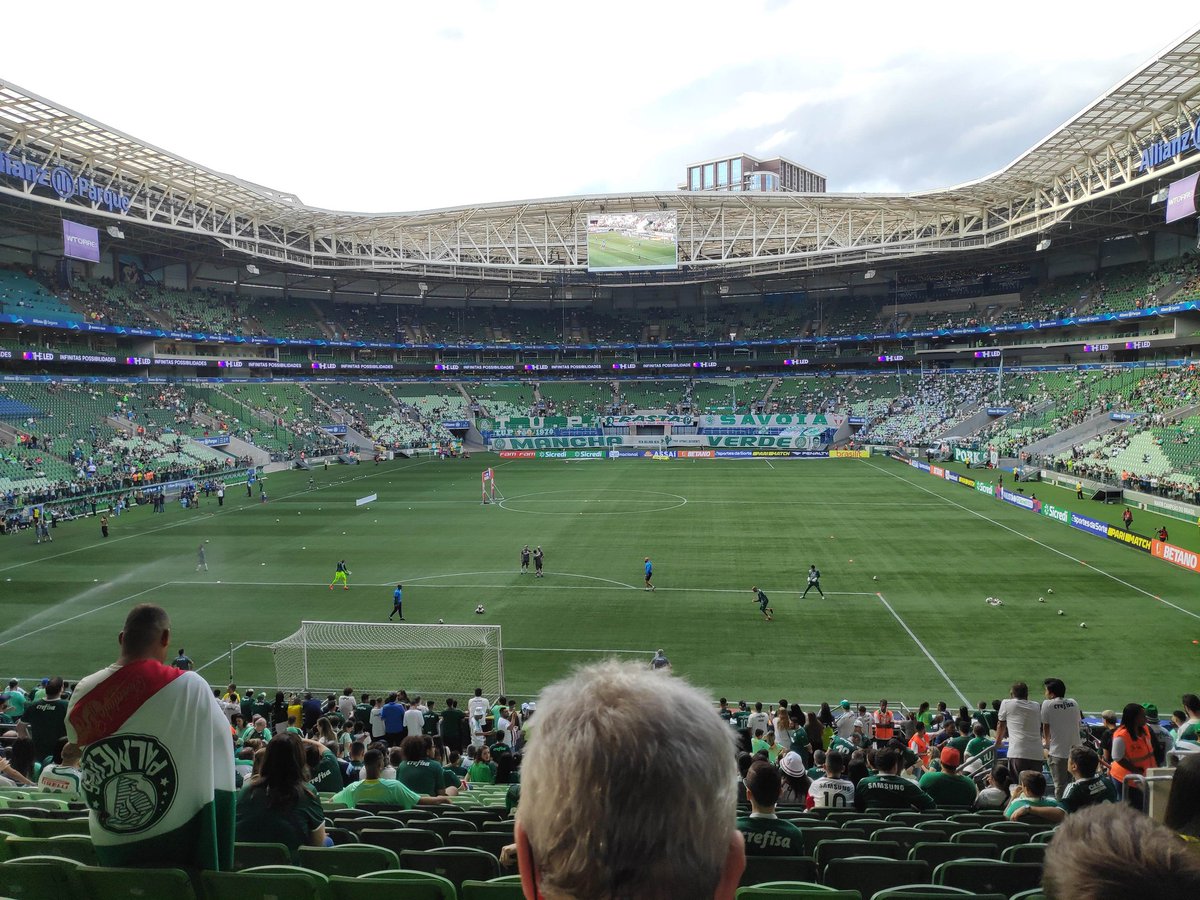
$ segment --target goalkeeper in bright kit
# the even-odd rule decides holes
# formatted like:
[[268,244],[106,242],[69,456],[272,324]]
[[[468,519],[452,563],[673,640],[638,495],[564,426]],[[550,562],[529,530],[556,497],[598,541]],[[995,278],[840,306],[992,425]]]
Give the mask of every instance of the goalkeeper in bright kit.
[[337,563],[334,577],[329,587],[332,591],[336,585],[340,584],[344,590],[348,590],[348,576],[351,574],[344,559]]

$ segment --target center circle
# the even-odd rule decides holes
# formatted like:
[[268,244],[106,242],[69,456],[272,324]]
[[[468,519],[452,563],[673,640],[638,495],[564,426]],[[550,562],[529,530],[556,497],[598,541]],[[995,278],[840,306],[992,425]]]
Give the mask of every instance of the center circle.
[[624,516],[673,510],[683,506],[689,501],[684,497],[673,493],[653,491],[612,489],[599,491],[561,490],[536,492],[505,498],[496,505],[508,511],[555,516],[579,515]]

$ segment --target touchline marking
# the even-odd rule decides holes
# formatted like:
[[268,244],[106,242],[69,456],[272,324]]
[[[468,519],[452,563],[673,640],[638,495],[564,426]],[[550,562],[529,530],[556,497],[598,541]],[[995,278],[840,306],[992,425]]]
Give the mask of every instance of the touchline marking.
[[960,699],[964,705],[970,706],[970,702],[922,642],[897,613],[886,599],[882,593],[875,593],[877,597],[914,642]]
[[1200,615],[1177,605],[1084,561],[979,512],[926,488],[922,485],[880,467],[868,461],[867,465],[872,467],[960,509],[1034,543],[1062,557],[1081,564],[1097,573],[1114,581],[1134,591],[1158,601],[1196,619],[1200,619]]
[[176,582],[165,582],[95,608],[83,612],[65,619],[59,620],[50,624],[22,634],[1,643],[0,648],[15,642],[92,614],[129,601],[175,583]]
[[[37,563],[49,561],[80,552],[106,546],[188,524],[192,524],[221,515],[248,509],[256,509],[270,504],[253,504],[220,509],[216,512],[202,514],[194,518],[190,517],[170,524],[142,530],[121,537],[104,540],[96,543],[2,567],[0,572],[10,571]],[[419,462],[386,470],[373,472],[345,480],[354,481],[374,477],[383,474],[426,464],[431,460],[424,460]],[[272,502],[277,502],[343,483],[339,481],[311,489],[307,488],[281,496]]]

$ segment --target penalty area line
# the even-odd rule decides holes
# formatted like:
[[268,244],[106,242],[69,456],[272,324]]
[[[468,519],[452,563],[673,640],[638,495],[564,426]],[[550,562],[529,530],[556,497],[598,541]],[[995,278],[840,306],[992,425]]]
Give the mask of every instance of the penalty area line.
[[950,687],[960,699],[964,705],[970,706],[970,702],[936,659],[886,599],[882,593],[876,593],[877,597],[935,668]]

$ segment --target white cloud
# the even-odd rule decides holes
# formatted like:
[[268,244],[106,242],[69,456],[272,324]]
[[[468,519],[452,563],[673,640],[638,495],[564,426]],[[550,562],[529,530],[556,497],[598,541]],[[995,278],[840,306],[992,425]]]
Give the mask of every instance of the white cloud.
[[[308,203],[338,209],[388,211],[577,193],[671,188],[682,179],[686,162],[752,147],[786,155],[828,174],[833,189],[892,183],[906,190],[978,177],[1005,163],[1178,35],[1150,16],[1128,16],[1128,5],[1111,2],[1010,3],[1003,8],[938,0],[908,7],[875,1],[846,6],[760,0],[582,4],[530,0],[517,4],[465,0],[452,4],[320,4],[305,0],[287,5],[182,1],[174,3],[120,2],[106,8],[105,40],[77,40],[48,55],[44,41],[8,41],[2,63],[3,77],[70,108],[209,167],[300,195]],[[95,4],[69,0],[55,7],[55,21],[88,22]]]

